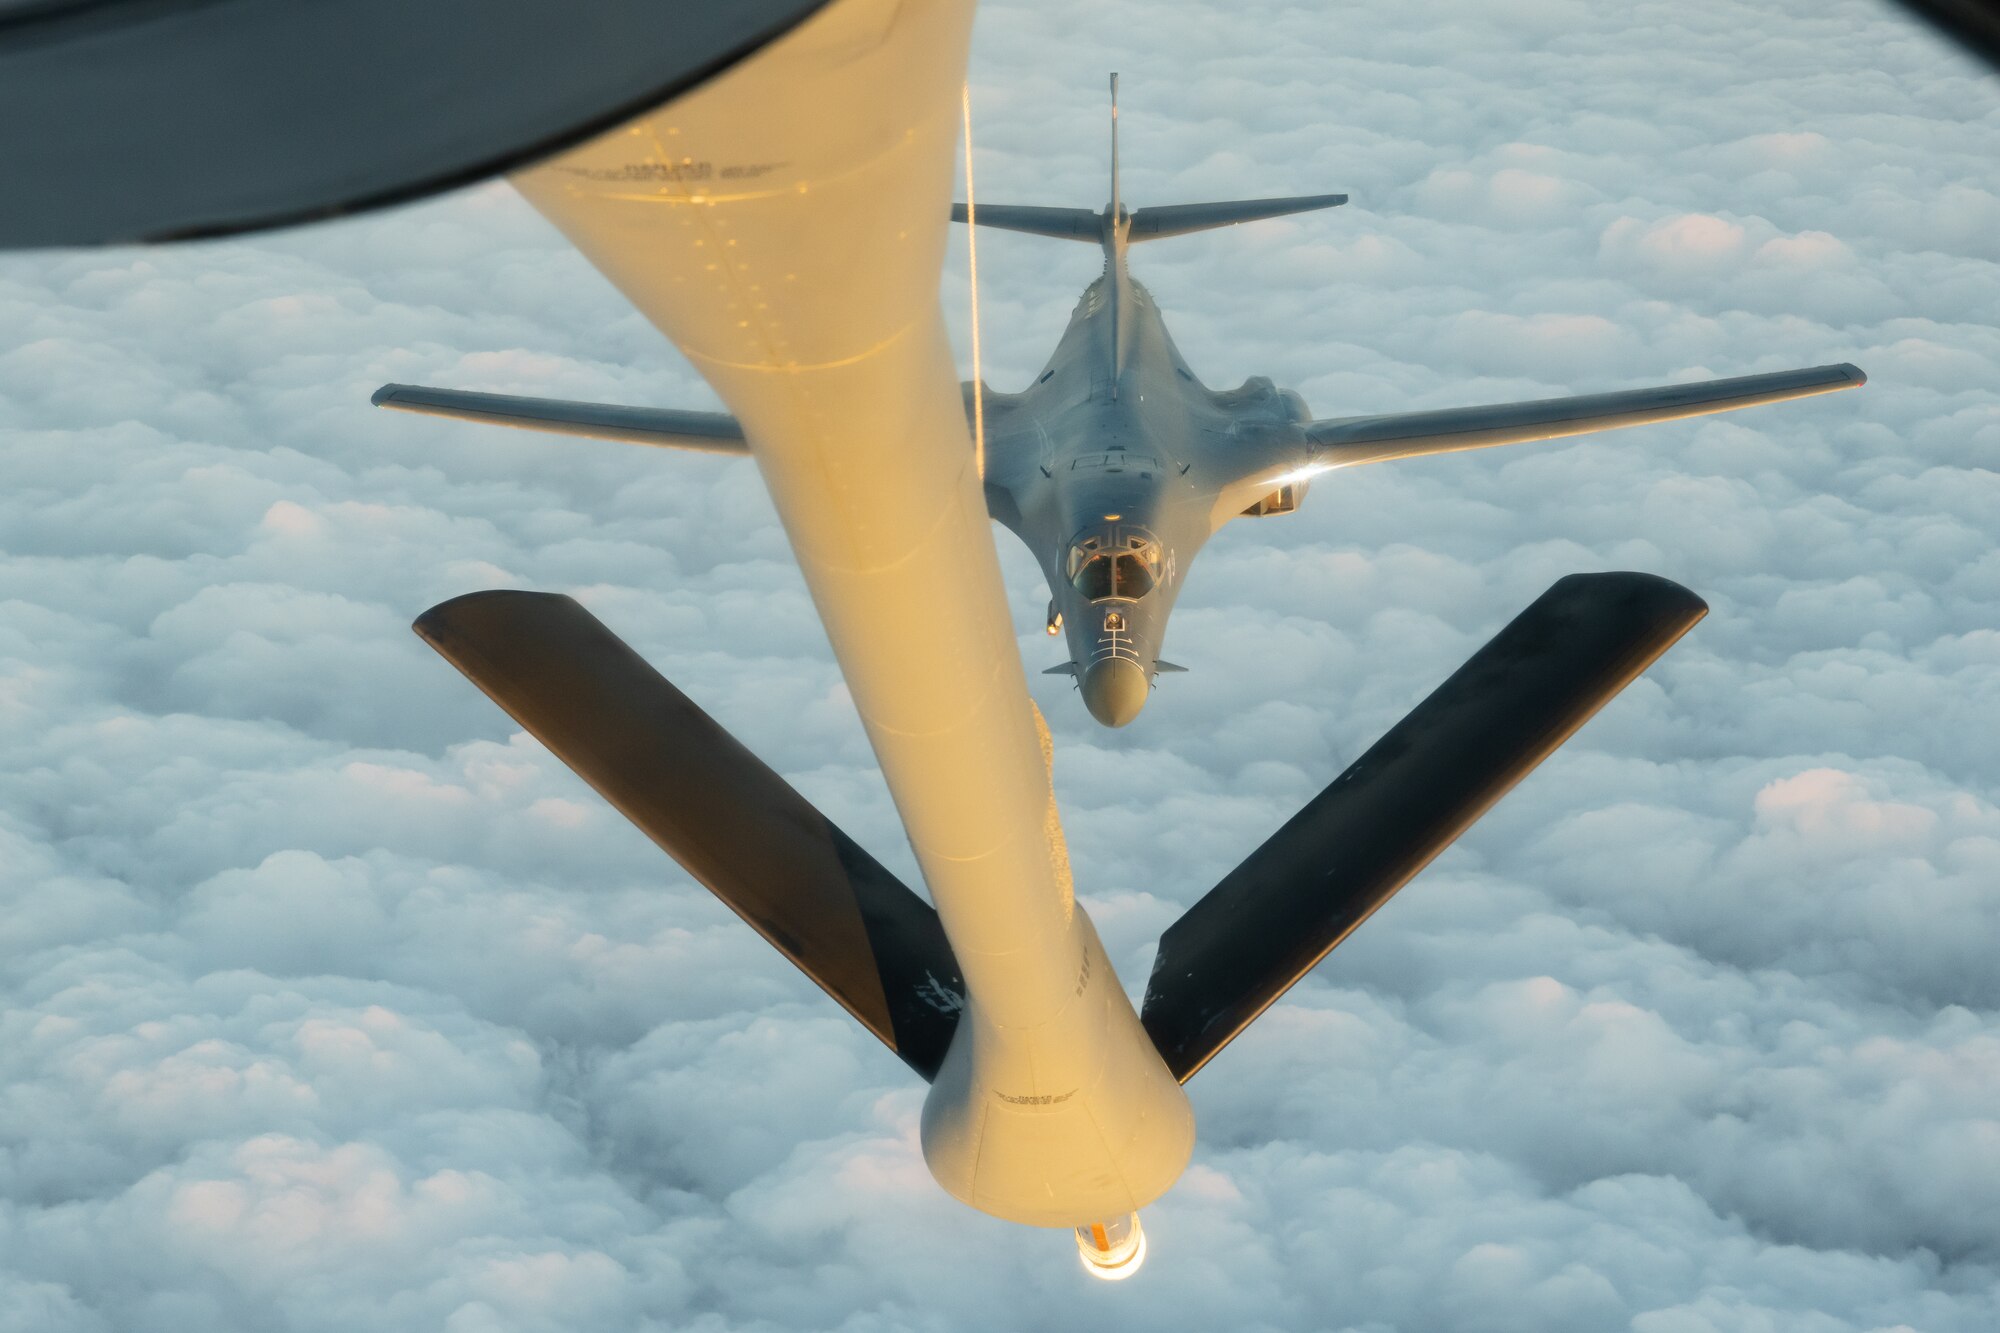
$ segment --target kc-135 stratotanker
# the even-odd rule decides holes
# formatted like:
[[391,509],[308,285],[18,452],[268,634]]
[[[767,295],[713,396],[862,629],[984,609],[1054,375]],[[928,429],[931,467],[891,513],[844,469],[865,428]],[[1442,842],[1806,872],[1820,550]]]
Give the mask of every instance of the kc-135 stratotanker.
[[[1226,522],[1295,512],[1316,475],[1347,466],[1544,439],[1726,411],[1858,387],[1866,376],[1848,363],[1581,396],[1421,412],[1315,419],[1298,393],[1257,376],[1228,391],[1205,387],[1176,348],[1150,292],[1129,273],[1128,249],[1136,243],[1343,205],[1344,193],[1127,209],[1120,202],[1115,75],[1112,106],[1110,200],[1103,209],[954,205],[954,220],[1101,246],[1105,270],[1083,293],[1056,348],[1034,383],[1014,394],[963,385],[969,413],[978,392],[984,419],[984,485],[989,512],[1036,555],[1051,589],[1046,632],[1065,635],[1070,656],[1047,673],[1074,675],[1090,713],[1108,727],[1124,726],[1140,713],[1159,673],[1184,670],[1160,656],[1169,616],[1197,552]],[[741,424],[725,414],[603,405],[389,383],[373,396],[379,406],[512,426],[711,452],[748,454]]]

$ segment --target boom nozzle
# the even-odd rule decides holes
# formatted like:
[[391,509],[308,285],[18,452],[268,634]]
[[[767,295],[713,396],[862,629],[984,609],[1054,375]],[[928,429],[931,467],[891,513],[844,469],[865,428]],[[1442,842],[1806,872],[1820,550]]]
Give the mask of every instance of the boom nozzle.
[[1121,1281],[1133,1276],[1143,1264],[1147,1253],[1147,1241],[1138,1214],[1134,1212],[1122,1218],[1075,1227],[1076,1240],[1085,1271],[1102,1280]]

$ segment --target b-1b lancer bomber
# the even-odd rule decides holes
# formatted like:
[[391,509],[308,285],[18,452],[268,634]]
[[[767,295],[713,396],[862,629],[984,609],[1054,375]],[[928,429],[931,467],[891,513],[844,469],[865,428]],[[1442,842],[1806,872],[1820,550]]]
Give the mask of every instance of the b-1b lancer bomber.
[[[967,219],[1097,242],[1107,260],[1043,377],[1021,394],[998,397],[959,384],[939,297],[975,0],[848,0],[674,4],[637,7],[679,20],[715,17],[702,58],[670,78],[690,77],[775,23],[797,26],[685,96],[571,142],[634,90],[616,79],[608,100],[563,96],[594,61],[585,47],[505,126],[475,97],[425,142],[382,143],[379,97],[357,118],[328,120],[320,98],[271,124],[366,131],[327,171],[270,175],[263,193],[223,189],[243,173],[211,169],[143,215],[124,208],[157,192],[127,189],[29,218],[28,239],[174,234],[307,215],[513,161],[513,185],[699,369],[734,415],[619,408],[387,386],[378,402],[510,424],[755,456],[921,874],[921,893],[892,874],[572,597],[492,587],[440,602],[415,621],[426,641],[929,1084],[916,1137],[926,1167],[949,1195],[998,1219],[1071,1232],[1086,1273],[1129,1279],[1147,1253],[1138,1213],[1173,1187],[1195,1151],[1195,1113],[1183,1085],[1702,616],[1693,592],[1646,573],[1577,574],[1556,582],[1162,932],[1136,1005],[1076,890],[1053,785],[1054,743],[1030,697],[990,527],[996,514],[1038,551],[1066,618],[1072,670],[1098,718],[1128,722],[1150,689],[1168,612],[1194,553],[1224,520],[1293,507],[1308,476],[1329,467],[1688,414],[1859,383],[1851,367],[1549,404],[1324,422],[1261,380],[1218,394],[1195,381],[1125,264],[1130,242],[1337,202],[1333,197],[1124,211],[1116,183],[1102,212],[1001,208]],[[147,6],[124,51],[213,52],[194,25],[233,30],[204,6],[182,28]],[[60,92],[77,44],[36,39],[29,87]],[[263,102],[227,97],[199,111],[256,126]],[[167,59],[138,90],[185,82],[183,60]],[[93,69],[105,31],[97,5],[85,34]],[[404,79],[403,94],[437,99],[434,80]]]
[[[1090,713],[1106,726],[1121,727],[1138,716],[1159,673],[1182,670],[1160,656],[1168,619],[1195,555],[1231,519],[1293,513],[1316,475],[1343,467],[1564,436],[1708,414],[1857,387],[1866,380],[1857,366],[1842,364],[1590,395],[1411,413],[1314,419],[1299,394],[1256,376],[1233,390],[1204,386],[1178,351],[1150,294],[1128,271],[1132,244],[1344,204],[1339,194],[1124,209],[1119,191],[1116,80],[1112,75],[1111,197],[1104,209],[955,205],[955,220],[1101,246],[1105,271],[1086,288],[1052,356],[1033,384],[1016,394],[964,385],[969,414],[978,393],[983,414],[985,492],[989,511],[1037,556],[1052,592],[1046,630],[1065,634],[1070,657],[1048,672],[1074,675]],[[513,426],[713,452],[748,453],[741,425],[724,414],[612,406],[390,384],[373,396],[377,405]]]
[[1031,701],[989,525],[995,514],[1038,552],[1069,630],[1069,668],[1099,719],[1129,722],[1157,673],[1167,613],[1194,554],[1224,520],[1290,505],[1316,469],[1672,416],[1859,383],[1851,368],[1511,408],[1322,423],[1268,384],[1215,394],[1194,379],[1126,265],[1131,242],[1332,203],[1332,198],[1124,210],[1115,179],[1104,210],[967,209],[968,220],[1097,241],[1107,261],[1042,378],[1011,397],[959,383],[937,293],[950,222],[952,157],[963,123],[971,0],[833,0],[823,17],[702,91],[514,176],[514,185],[689,358],[733,414],[672,412],[385,386],[378,403],[508,424],[754,456],[893,798],[928,897],[903,884],[571,597],[492,588],[439,603],[416,621],[423,638],[929,1083],[917,1137],[927,1168],[953,1198],[1015,1224],[1070,1229],[1088,1273],[1129,1278],[1146,1251],[1137,1213],[1173,1186],[1195,1146],[1188,1080],[1694,623],[1707,609],[1691,591],[1645,573],[1577,574],[1557,581],[1163,932],[1136,1006],[1076,893],[1053,787],[1054,742]]

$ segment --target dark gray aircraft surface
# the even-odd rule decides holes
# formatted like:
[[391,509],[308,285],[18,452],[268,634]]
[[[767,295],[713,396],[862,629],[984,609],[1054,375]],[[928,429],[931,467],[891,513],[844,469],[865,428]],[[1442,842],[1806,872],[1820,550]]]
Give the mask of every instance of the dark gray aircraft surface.
[[[827,0],[598,0],[586,12],[563,0],[434,0],[423,6],[380,0],[301,5],[284,0],[214,0],[176,5],[150,0],[0,0],[0,124],[34,126],[34,132],[0,137],[0,179],[36,182],[35,190],[16,190],[0,217],[0,248],[99,244],[228,234],[361,210],[429,194],[533,161],[714,76],[820,10]],[[1989,64],[2000,68],[2000,0],[1897,0]],[[300,49],[315,52],[309,63],[281,57]]]
[[[1724,411],[1861,386],[1866,376],[1850,363],[1583,396],[1400,414],[1314,419],[1299,395],[1258,376],[1229,391],[1205,387],[1179,353],[1150,294],[1128,271],[1131,244],[1345,204],[1340,194],[1124,209],[1119,197],[1115,74],[1112,79],[1111,200],[1101,209],[956,205],[956,220],[1100,246],[1105,270],[1084,292],[1052,356],[1034,383],[1016,394],[978,388],[984,420],[985,491],[990,512],[1034,552],[1051,588],[1047,632],[1065,633],[1070,658],[1049,672],[1074,675],[1090,713],[1105,726],[1124,726],[1141,712],[1158,673],[1183,670],[1160,657],[1169,616],[1197,551],[1231,519],[1291,513],[1315,476],[1341,467],[1564,436]],[[612,406],[390,384],[373,395],[376,405],[528,428],[715,452],[748,453],[739,423],[724,414]],[[969,414],[976,386],[966,385]]]

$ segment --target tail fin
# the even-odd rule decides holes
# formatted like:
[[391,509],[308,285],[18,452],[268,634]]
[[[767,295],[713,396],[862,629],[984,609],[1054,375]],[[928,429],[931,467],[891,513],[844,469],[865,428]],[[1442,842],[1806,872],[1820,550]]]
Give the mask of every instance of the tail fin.
[[1111,102],[1110,177],[1110,198],[1107,211],[1111,219],[1123,219],[1123,214],[1120,187],[1118,146],[1118,73],[1112,72],[1109,77]]
[[[1118,141],[1118,73],[1109,74],[1111,102],[1110,171],[1110,200],[1102,213],[1086,209],[1027,206],[983,205],[977,209],[976,224],[1048,237],[1102,244],[1125,244],[1180,235],[1252,221],[1338,206],[1349,200],[1344,193],[1148,207],[1126,215],[1122,204]],[[969,221],[964,204],[953,204],[952,220],[963,223]],[[1118,234],[1119,223],[1129,223],[1120,241]]]
[[1186,1081],[1703,616],[1708,608],[1693,593],[1663,578],[1633,572],[1570,576],[1557,582],[1163,934],[1144,1001],[1141,1020],[1170,1069]]

